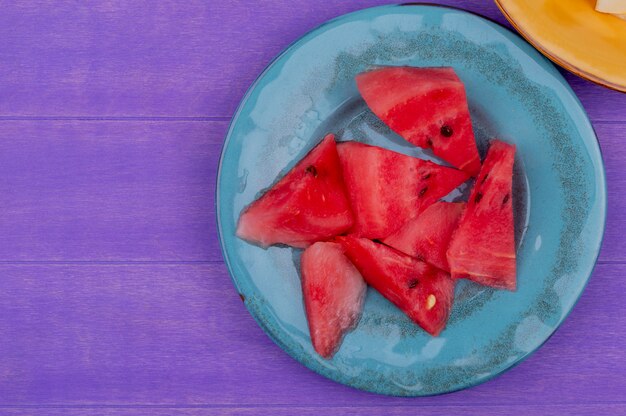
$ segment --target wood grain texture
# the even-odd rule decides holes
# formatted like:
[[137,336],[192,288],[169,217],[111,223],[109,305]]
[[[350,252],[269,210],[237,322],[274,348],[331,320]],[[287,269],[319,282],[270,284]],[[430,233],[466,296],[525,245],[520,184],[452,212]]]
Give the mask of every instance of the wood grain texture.
[[[52,2],[47,1],[3,2],[0,17],[0,116],[10,117],[31,116],[126,116],[230,117],[247,88],[262,70],[281,50],[308,31],[329,19],[358,9],[389,3],[382,0],[329,1],[291,0],[264,1],[253,4],[244,0],[227,1],[223,0],[203,1],[187,1],[182,8],[177,2],[115,1],[88,3],[77,1]],[[626,120],[626,96],[572,77],[576,92],[594,120]],[[441,2],[474,11],[502,23],[504,19],[493,2],[482,0],[450,0]]]
[[430,406],[382,406],[360,407],[302,407],[298,406],[288,407],[196,407],[186,408],[176,407],[160,408],[156,407],[140,408],[135,407],[125,408],[16,408],[0,408],[5,416],[21,415],[25,413],[34,416],[83,416],[96,414],[102,416],[193,416],[197,415],[228,416],[268,415],[277,416],[317,416],[321,415],[338,416],[378,416],[382,415],[395,416],[415,415],[426,416],[452,415],[459,416],[496,416],[508,414],[528,414],[520,412],[531,411],[535,414],[545,416],[557,416],[622,415],[626,414],[626,404],[592,404],[588,405],[551,405],[529,406],[502,405],[496,406],[448,406],[444,405]]
[[[221,145],[227,128],[227,121],[209,121],[65,120],[32,120],[10,121],[0,121],[0,190],[0,204],[3,208],[0,229],[4,244],[0,244],[0,261],[222,261],[221,253],[217,242],[214,199],[217,167]],[[607,175],[609,202],[607,227],[600,261],[626,261],[626,242],[622,234],[626,221],[622,214],[626,209],[626,177],[623,172],[626,161],[626,130],[623,124],[597,122],[595,126],[604,153]]]
[[[223,265],[216,235],[214,197],[217,162],[228,121],[249,85],[276,54],[303,34],[330,18],[366,7],[387,3],[381,0],[302,0],[150,2],[46,0],[0,1],[0,316],[0,414],[5,415],[277,415],[534,414],[557,415],[626,414],[626,310],[625,293],[626,254],[626,196],[626,96],[565,74],[594,123],[605,158],[609,200],[607,228],[600,261],[586,291],[566,322],[543,348],[518,367],[481,386],[446,396],[416,399],[384,397],[351,389],[320,377],[290,358],[268,339],[241,303]],[[508,25],[493,3],[485,0],[448,0],[439,2],[474,11]]]
[[170,261],[221,261],[221,254],[217,243],[214,199],[217,163],[227,124],[222,122],[100,121],[70,120],[23,121],[0,121],[0,206],[2,210],[0,221],[0,261],[142,261],[147,260]]
[[[624,235],[626,228],[626,218],[624,214],[626,210],[626,131],[626,123],[605,123],[595,122],[594,127],[600,144],[605,166],[607,189],[607,197],[608,201],[606,226],[602,248],[599,258],[600,261],[626,261],[626,239]],[[626,104],[623,109],[626,113]]]
[[580,301],[566,322],[538,353],[507,373],[483,385],[454,394],[417,400],[379,396],[336,384],[311,372],[289,357],[267,337],[244,308],[222,264],[178,265],[97,264],[23,265],[0,265],[3,287],[0,298],[0,406],[43,404],[48,405],[204,405],[231,407],[277,406],[326,407],[366,406],[505,405],[530,403],[534,405],[597,403],[623,403],[626,398],[626,362],[623,358],[626,333],[623,328],[626,305],[624,301],[626,265],[599,265]]

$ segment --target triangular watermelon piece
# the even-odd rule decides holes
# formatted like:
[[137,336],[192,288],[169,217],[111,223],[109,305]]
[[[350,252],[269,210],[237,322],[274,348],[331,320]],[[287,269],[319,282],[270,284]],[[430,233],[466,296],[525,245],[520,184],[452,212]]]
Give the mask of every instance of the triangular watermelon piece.
[[456,167],[465,171],[471,176],[475,176],[480,171],[480,159],[474,138],[464,85],[451,67],[433,68],[393,67],[385,67],[359,74],[356,78],[358,89],[371,110],[393,130],[408,141],[419,147],[432,149],[433,153]]
[[516,289],[516,255],[515,251],[512,182],[515,146],[496,140],[492,143],[470,196],[466,209],[453,236],[447,255],[453,277],[468,278],[484,285],[512,290]]
[[381,148],[357,142],[344,142],[337,145],[345,181],[355,217],[355,224],[351,231],[355,236],[373,239],[381,239],[388,236],[429,206],[466,181],[468,177],[464,172]]
[[329,134],[277,183],[243,211],[238,222],[237,233],[239,237],[264,247],[280,243],[302,248],[314,242],[327,239],[350,229],[353,224],[353,217],[342,176],[334,136]]
[[440,201],[430,206],[419,215],[401,228],[395,233],[383,240],[384,243],[408,255],[425,261],[443,270],[450,271],[446,254],[452,235],[457,226],[465,205],[463,202],[453,203]]
[[331,242],[319,242],[312,245],[304,251],[301,258],[302,286],[306,311],[312,343],[316,351],[324,358],[330,358],[339,347],[345,333],[355,327],[360,318],[366,291],[366,284],[357,269],[344,254],[343,248],[340,244]]
[[449,274],[433,266],[404,254],[388,246],[365,239],[348,236],[336,238],[344,247],[347,256],[361,273],[367,283],[376,289],[386,298],[399,308],[427,332],[435,336],[439,334],[445,326],[451,309],[454,295],[454,281]]

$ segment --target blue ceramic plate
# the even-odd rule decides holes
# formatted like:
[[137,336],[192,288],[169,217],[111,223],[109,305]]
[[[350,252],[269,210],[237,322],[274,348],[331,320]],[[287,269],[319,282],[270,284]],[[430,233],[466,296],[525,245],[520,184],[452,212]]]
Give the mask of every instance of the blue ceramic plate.
[[[256,321],[282,349],[309,368],[329,378],[354,387],[383,394],[406,396],[431,395],[458,390],[486,381],[518,363],[544,343],[566,317],[583,291],[597,258],[605,221],[606,193],[602,159],[594,131],[578,99],[553,65],[518,36],[493,22],[460,10],[430,5],[382,6],[346,15],[322,25],[293,44],[268,67],[249,90],[234,117],[223,148],[217,184],[217,214],[223,253],[235,285]],[[263,250],[235,237],[235,227],[240,211],[313,147],[326,132],[335,132],[341,140],[360,140],[419,157],[431,157],[392,133],[368,111],[356,88],[353,76],[376,65],[453,66],[465,84],[478,143],[483,153],[487,139],[497,137],[516,144],[518,151],[515,170],[516,206],[516,235],[518,243],[518,291],[512,292],[491,290],[466,281],[458,282],[455,302],[447,328],[436,338],[427,335],[380,295],[369,288],[362,318],[357,328],[347,336],[333,360],[323,360],[312,350],[300,287],[298,251],[278,246]],[[452,198],[468,192],[462,188]]]

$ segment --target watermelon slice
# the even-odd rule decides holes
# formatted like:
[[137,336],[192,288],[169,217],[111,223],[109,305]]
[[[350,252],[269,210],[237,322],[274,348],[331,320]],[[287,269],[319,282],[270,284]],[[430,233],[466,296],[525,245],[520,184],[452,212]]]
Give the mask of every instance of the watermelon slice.
[[448,67],[436,68],[385,67],[360,74],[355,79],[360,92],[370,109],[394,131],[411,143],[422,148],[431,148],[434,154],[474,177],[480,171],[480,160],[474,137],[464,86],[452,68]]
[[421,259],[443,270],[450,271],[446,256],[446,252],[448,248],[452,234],[456,228],[466,203],[437,202],[426,209],[418,216],[382,242],[397,249],[408,255]]
[[354,264],[368,283],[399,308],[426,331],[435,336],[439,334],[445,326],[451,309],[454,295],[454,281],[449,274],[426,263],[411,257],[383,244],[376,243],[371,240],[349,236],[336,238],[344,246],[346,255]]
[[314,242],[327,239],[350,229],[353,224],[353,217],[342,176],[334,136],[330,133],[275,185],[243,211],[238,222],[237,233],[239,237],[264,247],[280,243],[302,248]]
[[304,251],[301,258],[302,284],[306,311],[312,343],[316,351],[324,358],[330,358],[338,348],[343,338],[344,334],[355,326],[360,318],[366,291],[366,284],[358,271],[345,255],[341,244],[330,242],[317,242]]
[[468,278],[484,285],[512,290],[516,289],[516,259],[514,235],[514,224],[512,202],[512,177],[514,161],[515,146],[496,140],[492,143],[470,196],[466,209],[453,236],[447,255],[452,275],[459,278]]
[[355,223],[350,232],[356,236],[374,239],[381,239],[388,236],[429,206],[466,181],[468,177],[464,172],[401,154],[385,149],[356,142],[344,142],[337,145],[345,180],[355,217]]

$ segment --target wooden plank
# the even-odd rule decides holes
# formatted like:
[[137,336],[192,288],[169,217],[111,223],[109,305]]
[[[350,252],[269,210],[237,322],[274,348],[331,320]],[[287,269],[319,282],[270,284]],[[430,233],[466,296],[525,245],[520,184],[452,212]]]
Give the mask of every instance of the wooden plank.
[[626,121],[626,94],[617,91],[611,90],[576,76],[564,70],[561,70],[567,80],[581,102],[592,122],[613,121]]
[[222,259],[216,236],[214,197],[217,164],[227,122],[94,121],[64,120],[60,121],[0,121],[0,201],[2,213],[0,220],[0,261],[110,261],[133,260],[206,261]]
[[[145,0],[121,3],[102,2],[98,4],[69,2],[52,3],[43,0],[28,2],[5,2],[0,17],[0,80],[0,117],[46,116],[70,116],[147,117],[161,116],[230,118],[247,88],[262,70],[280,51],[305,33],[329,19],[358,9],[389,3],[381,0],[342,1],[277,0],[255,7],[246,1],[187,1],[183,7],[178,3],[163,1],[156,5]],[[568,76],[593,120],[626,120],[626,95],[593,86],[587,82]],[[494,3],[481,0],[448,1],[443,2],[474,11],[501,22],[505,21]]]
[[626,229],[626,218],[624,214],[626,210],[626,172],[624,168],[626,164],[626,128],[626,124],[604,123],[595,123],[594,127],[600,143],[605,166],[608,198],[607,218],[603,244],[600,256],[600,261],[626,261],[626,240],[623,235]]
[[416,400],[378,396],[345,387],[314,374],[289,357],[269,340],[245,309],[221,264],[135,265],[116,264],[96,265],[5,265],[0,265],[2,283],[0,302],[0,406],[39,405],[77,406],[204,405],[241,408],[259,406],[343,407],[347,406],[464,405],[470,406],[623,403],[626,389],[626,362],[623,358],[623,347],[626,343],[626,306],[622,295],[626,290],[626,265],[600,265],[577,306],[559,331],[533,356],[517,367],[488,383],[455,394]]
[[[0,229],[4,244],[0,244],[0,261],[222,261],[217,238],[214,199],[217,166],[222,142],[227,128],[227,122],[45,120],[41,121],[0,121],[0,204],[3,208]],[[622,236],[626,221],[622,213],[626,211],[626,178],[622,172],[626,162],[626,124],[597,123],[596,128],[604,153],[608,181],[609,205],[604,247],[600,259],[604,261],[626,261],[626,242]]]
[[340,407],[210,407],[183,408],[179,407],[159,408],[150,407],[146,408],[50,408],[2,409],[4,415],[8,416],[27,415],[35,416],[39,415],[52,416],[80,416],[97,414],[103,416],[192,416],[200,415],[223,416],[255,415],[260,414],[278,416],[317,416],[321,414],[331,416],[346,416],[350,415],[373,416],[385,415],[394,416],[414,415],[418,413],[422,416],[454,415],[459,416],[502,416],[514,414],[536,414],[544,416],[558,416],[619,415],[626,414],[626,404],[562,405],[545,405],[537,406],[529,405],[507,406],[449,406],[445,405],[431,406],[421,406],[419,398],[410,405],[402,406]]

